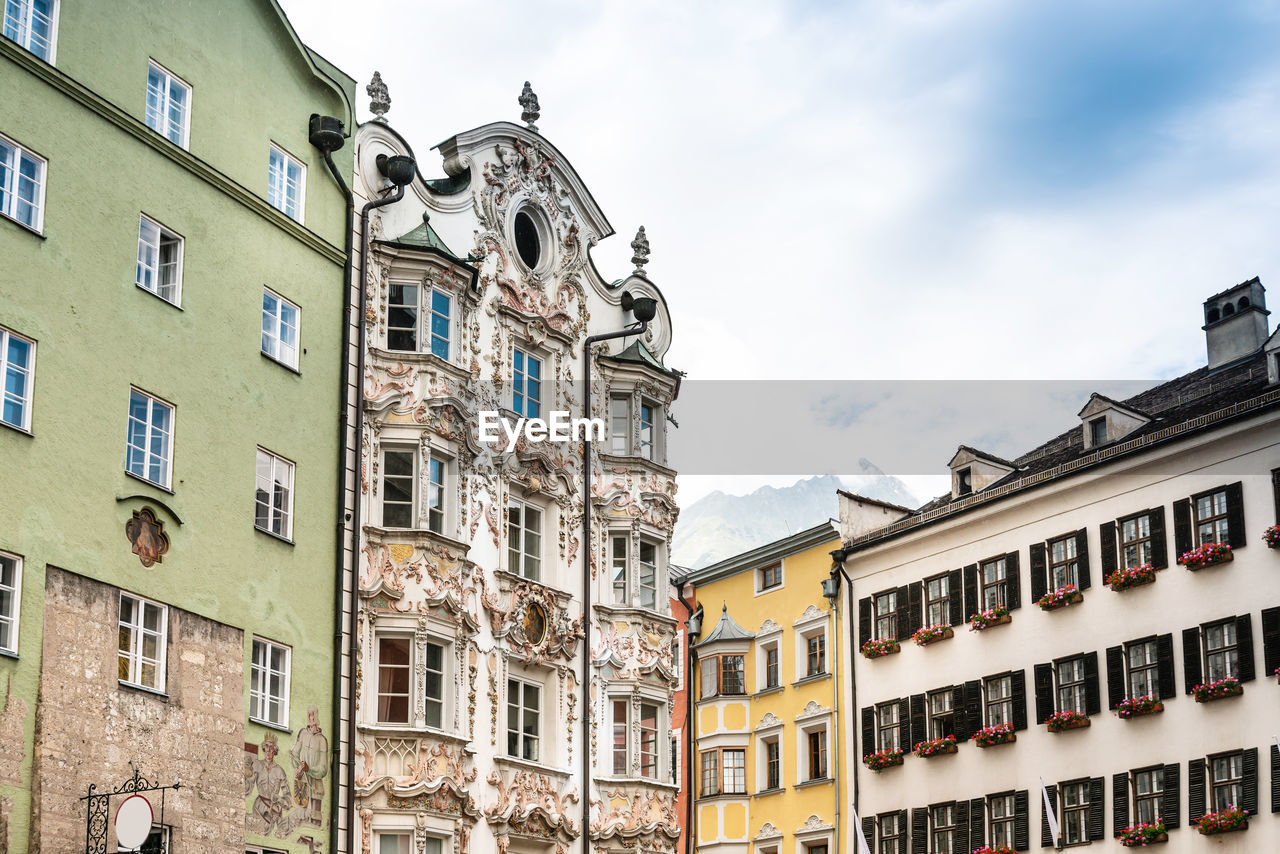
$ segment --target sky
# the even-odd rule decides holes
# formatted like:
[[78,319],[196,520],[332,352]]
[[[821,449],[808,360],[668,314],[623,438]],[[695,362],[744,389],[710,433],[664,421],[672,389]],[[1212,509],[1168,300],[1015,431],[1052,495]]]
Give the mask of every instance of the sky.
[[[1104,392],[1114,382],[1168,379],[1204,364],[1201,302],[1226,287],[1253,277],[1280,282],[1280,51],[1280,5],[1269,2],[926,0],[898,2],[467,2],[281,0],[302,39],[357,79],[360,120],[369,118],[364,86],[376,68],[391,91],[389,122],[410,140],[426,176],[443,174],[429,147],[458,132],[496,120],[518,121],[520,87],[529,79],[543,108],[538,126],[581,175],[617,232],[592,251],[606,280],[629,273],[630,239],[643,223],[653,249],[648,271],[670,303],[675,341],[665,361],[697,380],[983,380],[1088,381]],[[744,471],[740,477],[683,477],[682,501],[718,486],[735,491],[792,477]],[[1039,421],[988,446],[994,452],[1013,455],[1047,438]],[[950,447],[990,432],[989,426],[933,419],[926,428],[951,431]],[[1066,430],[1079,406],[1070,400],[1055,423]],[[936,480],[917,481],[922,498]]]

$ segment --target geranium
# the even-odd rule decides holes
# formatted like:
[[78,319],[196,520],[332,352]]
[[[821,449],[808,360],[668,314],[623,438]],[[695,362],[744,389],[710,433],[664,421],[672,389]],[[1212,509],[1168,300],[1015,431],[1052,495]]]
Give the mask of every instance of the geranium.
[[1148,695],[1122,700],[1117,707],[1117,714],[1123,719],[1149,714],[1163,710],[1163,705],[1155,695]]
[[1232,553],[1231,546],[1223,543],[1206,543],[1185,553],[1179,558],[1179,562],[1188,568],[1195,569],[1202,568],[1229,559]]
[[943,737],[919,742],[914,745],[913,752],[923,759],[936,754],[954,752],[957,745],[955,735],[948,735]]
[[1203,702],[1241,694],[1243,689],[1238,679],[1234,677],[1226,677],[1215,681],[1202,683],[1195,686],[1192,691],[1197,702]]
[[1079,591],[1077,587],[1070,584],[1045,594],[1036,603],[1042,610],[1050,610],[1072,604]]
[[1013,723],[1004,723],[983,728],[976,731],[973,736],[974,742],[980,746],[985,747],[1004,743],[1015,740]]
[[1280,525],[1274,525],[1269,527],[1264,531],[1263,540],[1269,548],[1280,548]]
[[862,654],[869,658],[875,658],[897,652],[899,649],[898,641],[891,639],[872,639],[864,643],[861,648]]
[[1248,813],[1233,805],[1215,813],[1207,813],[1196,823],[1200,834],[1209,835],[1245,829],[1248,825]]
[[992,608],[980,611],[972,615],[969,619],[969,631],[981,631],[999,623],[1010,615],[1009,609],[1004,604],[998,604]]
[[951,628],[949,625],[938,625],[934,626],[928,626],[917,630],[912,636],[912,641],[919,646],[924,646],[950,636]]
[[902,764],[903,753],[899,748],[875,752],[864,756],[862,761],[870,770],[878,772],[886,768]]
[[1118,592],[1154,581],[1156,577],[1156,571],[1150,563],[1137,566],[1120,568],[1106,576],[1105,582],[1113,591]]
[[973,850],[971,854],[1017,854],[1016,850],[1008,846],[1001,845],[999,846],[982,846]]
[[1159,837],[1163,836],[1167,839],[1167,829],[1163,822],[1158,821],[1153,823],[1142,823],[1131,825],[1118,833],[1115,837],[1123,847],[1144,847],[1156,841]]
[[1056,732],[1089,724],[1089,718],[1072,710],[1052,713],[1045,721],[1049,731]]

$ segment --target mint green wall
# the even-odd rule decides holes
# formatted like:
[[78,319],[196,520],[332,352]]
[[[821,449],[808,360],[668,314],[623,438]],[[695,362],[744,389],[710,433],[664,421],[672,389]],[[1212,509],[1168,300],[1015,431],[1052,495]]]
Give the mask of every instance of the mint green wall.
[[[344,216],[343,199],[306,134],[309,114],[347,115],[355,84],[343,77],[347,100],[313,72],[273,4],[264,0],[219,0],[215,3],[62,3],[54,72],[7,41],[0,42],[0,131],[48,159],[43,237],[0,217],[0,324],[37,341],[31,436],[0,425],[0,548],[24,557],[19,657],[0,657],[0,684],[27,707],[22,786],[0,784],[0,797],[13,799],[10,851],[26,853],[30,804],[30,765],[40,665],[44,567],[55,565],[245,630],[245,741],[259,744],[266,729],[247,722],[249,654],[254,632],[293,647],[290,730],[304,728],[308,703],[319,706],[321,725],[332,746],[333,613]],[[176,405],[171,494],[124,474],[127,403],[131,383]],[[193,84],[191,151],[206,166],[190,165],[142,125],[148,55]],[[144,212],[185,237],[181,310],[134,285],[139,212]],[[255,449],[259,444],[295,462],[294,545],[254,530]],[[299,372],[290,371],[260,354],[261,291],[265,284],[302,307]],[[268,140],[274,140],[307,164],[305,227],[317,240],[265,205]],[[163,562],[147,570],[132,553],[123,526],[134,510],[158,501],[174,509],[182,525],[157,508],[172,545]],[[334,156],[344,177],[353,171],[350,143]],[[128,769],[104,769],[99,785],[116,782]],[[272,847],[305,852],[306,847],[274,839]],[[259,200],[238,197],[227,176]],[[331,773],[325,784],[328,802],[336,789]],[[282,756],[294,739],[280,732]],[[91,93],[72,98],[76,83]],[[92,108],[93,93],[110,103]],[[151,500],[116,501],[136,493]]]

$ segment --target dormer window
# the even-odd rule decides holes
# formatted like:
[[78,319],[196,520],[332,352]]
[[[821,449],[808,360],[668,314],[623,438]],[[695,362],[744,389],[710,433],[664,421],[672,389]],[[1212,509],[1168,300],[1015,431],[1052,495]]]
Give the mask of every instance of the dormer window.
[[1151,422],[1152,416],[1130,406],[1099,394],[1094,393],[1077,415],[1081,419],[1083,432],[1082,443],[1085,450],[1096,448],[1123,439]]
[[1010,462],[970,447],[961,445],[947,465],[951,471],[952,500],[975,494],[998,482],[1016,470],[1016,466]]
[[1089,427],[1091,438],[1091,444],[1095,447],[1106,443],[1107,439],[1107,418],[1104,416],[1093,419],[1089,423]]
[[967,468],[957,471],[957,492],[961,497],[973,493],[971,469]]

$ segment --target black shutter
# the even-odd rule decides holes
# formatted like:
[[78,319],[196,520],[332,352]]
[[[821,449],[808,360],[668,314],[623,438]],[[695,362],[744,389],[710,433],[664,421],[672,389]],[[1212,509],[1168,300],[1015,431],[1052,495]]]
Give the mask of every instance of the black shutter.
[[1104,583],[1107,576],[1116,570],[1118,565],[1116,538],[1116,523],[1113,521],[1105,523],[1100,526],[1100,566]]
[[1184,680],[1186,693],[1191,694],[1195,686],[1200,684],[1202,670],[1200,652],[1200,629],[1197,627],[1183,630],[1182,639],[1184,662]]
[[1164,766],[1161,817],[1168,829],[1174,829],[1180,827],[1180,764],[1175,763]]
[[948,583],[948,593],[949,621],[952,626],[959,626],[965,622],[964,605],[962,586],[962,570],[958,569],[949,572]]
[[927,807],[912,809],[912,854],[927,854],[928,819]]
[[984,798],[972,798],[969,803],[969,834],[968,847],[963,850],[967,853],[976,848],[982,847],[985,843],[985,805]]
[[873,707],[864,707],[862,710],[861,724],[862,736],[862,750],[861,755],[865,757],[874,752],[875,740],[875,720],[874,722],[875,710]]
[[1053,688],[1052,665],[1047,663],[1034,665],[1034,683],[1036,714],[1035,719],[1038,725],[1044,723],[1053,712]]
[[1019,608],[1021,603],[1020,587],[1019,552],[1015,552],[1005,555],[1006,567],[1006,606],[1011,610]]
[[1271,792],[1271,811],[1274,813],[1280,813],[1280,749],[1273,743],[1270,748]]
[[1204,814],[1206,793],[1205,766],[1204,760],[1197,758],[1188,761],[1188,825],[1195,825]]
[[897,854],[908,854],[909,836],[907,831],[908,823],[908,809],[902,809],[898,815],[897,827],[899,828],[899,835],[897,847]]
[[1241,682],[1252,681],[1255,677],[1255,664],[1253,639],[1251,627],[1251,615],[1247,614],[1236,617],[1238,668],[1238,677]]
[[1258,811],[1258,749],[1254,747],[1243,751],[1242,805],[1240,805],[1242,810],[1251,815],[1256,815]]
[[861,819],[862,831],[867,843],[869,849],[873,851],[877,850],[875,837],[876,825],[876,821],[875,817],[864,817]]
[[1180,559],[1182,555],[1193,549],[1190,499],[1181,499],[1173,503],[1174,536],[1175,550],[1175,561]]
[[976,612],[982,610],[978,592],[977,577],[977,564],[971,564],[963,568],[963,594],[966,615],[971,615]]
[[1271,470],[1272,478],[1273,494],[1275,506],[1276,524],[1280,526],[1280,468]]
[[1165,634],[1157,637],[1158,686],[1160,699],[1168,699],[1177,696],[1172,634]]
[[[1051,832],[1048,817],[1048,809],[1042,796],[1041,809],[1042,816],[1041,829],[1041,847],[1053,847],[1053,836]],[[1049,802],[1054,805],[1055,815],[1057,810],[1057,789],[1056,785],[1050,785],[1045,788],[1047,789]],[[1058,826],[1061,827],[1061,821]]]
[[1163,569],[1169,566],[1164,507],[1160,506],[1149,510],[1151,561],[1153,568]]
[[1089,589],[1091,585],[1090,564],[1089,558],[1087,529],[1081,529],[1076,534],[1078,588],[1082,590]]
[[1113,775],[1113,835],[1118,835],[1129,826],[1129,817],[1128,772],[1121,772]]
[[[964,683],[964,725],[963,738],[967,740],[979,729],[983,728],[982,711],[982,689],[980,681],[975,680]],[[961,735],[957,732],[957,740],[961,740]]]
[[1033,604],[1044,596],[1047,591],[1047,557],[1044,543],[1035,543],[1030,546],[1030,580],[1031,600]]
[[1011,696],[1013,708],[1012,714],[1015,732],[1027,729],[1027,712],[1025,686],[1025,671],[1018,670],[1011,673]]
[[960,800],[954,804],[956,828],[952,850],[954,854],[970,854],[970,849],[967,842],[970,824],[969,807],[968,801]]
[[1126,691],[1124,664],[1124,649],[1121,645],[1107,648],[1106,653],[1108,689],[1108,707],[1113,710],[1117,708],[1121,701],[1125,699]]
[[863,597],[859,602],[859,649],[871,639],[872,635],[872,601],[871,597]]
[[910,637],[914,630],[910,628],[909,590],[916,585],[900,587],[897,592],[896,629],[897,639],[905,639]]
[[1024,851],[1029,850],[1029,790],[1017,790],[1014,795],[1015,800],[1014,829],[1014,848],[1018,851]]
[[[899,700],[899,733],[898,742],[899,748],[905,752],[909,751],[912,746],[910,743],[910,699],[905,697]],[[906,819],[904,816],[903,821],[904,828],[906,823]]]
[[1098,655],[1096,651],[1088,653],[1083,657],[1085,677],[1085,714],[1090,716],[1100,713],[1101,709]]
[[958,744],[968,739],[964,731],[967,725],[965,718],[965,698],[963,685],[952,686],[953,733]]
[[1280,666],[1280,607],[1264,609],[1261,613],[1261,617],[1264,653],[1264,677],[1275,673]]
[[922,693],[910,696],[910,729],[911,737],[908,743],[902,745],[904,752],[910,752],[916,744],[924,740],[927,736],[925,709],[925,697]]
[[907,587],[907,595],[909,607],[908,616],[908,622],[905,631],[900,630],[902,638],[908,638],[923,626],[922,589],[922,583],[913,583]]
[[1245,522],[1242,491],[1242,482],[1235,482],[1225,487],[1226,495],[1228,531],[1228,543],[1233,550],[1245,547],[1248,541],[1247,532],[1245,528]]
[[1089,779],[1090,803],[1087,818],[1087,833],[1089,841],[1100,841],[1105,838],[1104,819],[1104,778],[1098,777]]

